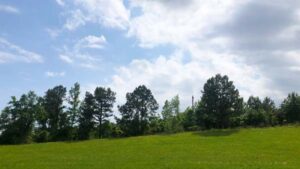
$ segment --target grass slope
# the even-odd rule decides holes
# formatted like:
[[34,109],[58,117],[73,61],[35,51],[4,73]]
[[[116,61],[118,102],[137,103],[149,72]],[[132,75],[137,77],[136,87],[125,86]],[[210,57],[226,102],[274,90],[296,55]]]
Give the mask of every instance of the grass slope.
[[200,169],[254,169],[262,168],[263,169],[300,169],[300,127],[293,127],[282,127],[259,129],[219,130],[193,133],[191,132],[172,135],[162,135],[138,137],[119,139],[94,140],[74,143],[56,143],[36,144],[13,146],[0,146],[0,169],[65,169],[69,168],[76,169],[91,169],[95,168],[112,169],[187,169],[191,168]]

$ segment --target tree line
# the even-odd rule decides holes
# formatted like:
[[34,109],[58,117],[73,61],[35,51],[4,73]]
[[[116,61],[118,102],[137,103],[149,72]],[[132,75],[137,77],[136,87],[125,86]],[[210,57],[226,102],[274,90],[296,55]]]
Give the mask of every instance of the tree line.
[[116,116],[113,109],[116,101],[116,93],[109,88],[101,87],[97,87],[93,93],[86,92],[83,100],[80,100],[80,86],[77,82],[68,92],[65,86],[60,85],[46,91],[44,96],[37,96],[32,90],[18,98],[13,96],[6,107],[2,111],[0,117],[0,144],[20,144],[34,142],[67,141],[80,140],[85,140],[95,138],[109,138],[133,136],[161,133],[171,133],[185,131],[190,131],[212,129],[220,129],[251,126],[256,127],[261,127],[281,125],[300,122],[300,96],[296,93],[289,94],[285,100],[277,107],[272,99],[268,97],[262,99],[252,96],[246,101],[241,97],[238,90],[225,74],[225,76],[218,74],[205,82],[202,92],[202,96],[196,103],[180,112],[180,100],[178,94],[170,99],[165,101],[161,112],[158,113],[159,106],[150,89],[143,85],[136,87],[133,91],[126,94],[126,102],[122,105],[117,106],[120,115]]

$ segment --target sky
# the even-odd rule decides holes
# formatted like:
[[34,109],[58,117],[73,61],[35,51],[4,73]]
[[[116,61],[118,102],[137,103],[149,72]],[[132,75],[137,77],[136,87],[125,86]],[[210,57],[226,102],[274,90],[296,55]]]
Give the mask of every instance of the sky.
[[229,76],[246,100],[250,95],[262,97],[269,96],[279,104],[291,91],[300,92],[300,0],[294,0],[141,0],[28,0],[24,1],[16,0],[0,0],[0,110],[4,107],[12,96],[18,96],[31,90],[42,96],[46,90],[57,85],[63,85],[69,88],[77,81],[81,84],[82,95],[87,91],[91,92],[98,86],[109,87],[117,93],[117,105],[124,104],[126,92],[131,92],[139,85],[143,84],[150,88],[161,107],[164,101],[178,94],[180,98],[182,109],[191,105],[191,97],[195,96],[197,100],[201,98],[201,91],[206,80],[218,73]]

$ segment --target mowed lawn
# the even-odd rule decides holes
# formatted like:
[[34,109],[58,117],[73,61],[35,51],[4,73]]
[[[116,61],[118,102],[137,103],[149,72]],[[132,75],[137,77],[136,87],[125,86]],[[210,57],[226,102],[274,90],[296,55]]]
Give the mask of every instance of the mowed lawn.
[[268,169],[287,169],[291,168],[296,169],[300,169],[300,127],[291,126],[287,127],[283,127],[256,129],[224,130],[217,130],[202,132],[192,132],[169,135],[161,135],[113,139],[95,140],[71,143],[67,143],[61,142],[57,143],[35,144],[12,146],[0,146],[0,169],[7,169],[92,169],[96,168],[111,169],[191,169]]

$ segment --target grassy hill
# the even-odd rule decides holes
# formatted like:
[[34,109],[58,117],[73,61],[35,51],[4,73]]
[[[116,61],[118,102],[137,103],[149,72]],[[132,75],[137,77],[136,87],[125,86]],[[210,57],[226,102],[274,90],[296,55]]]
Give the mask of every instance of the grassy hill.
[[265,169],[300,169],[300,127],[290,126],[288,127],[282,127],[258,129],[222,130],[218,130],[202,132],[192,132],[169,135],[161,135],[137,137],[118,139],[95,140],[72,143],[66,143],[62,142],[56,143],[36,144],[12,146],[0,146],[0,169],[15,169],[86,169],[100,168],[107,169],[187,169],[191,168],[198,169],[238,169],[256,169],[260,168]]

